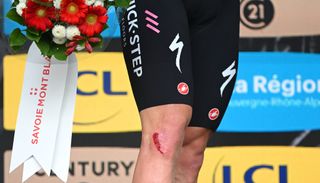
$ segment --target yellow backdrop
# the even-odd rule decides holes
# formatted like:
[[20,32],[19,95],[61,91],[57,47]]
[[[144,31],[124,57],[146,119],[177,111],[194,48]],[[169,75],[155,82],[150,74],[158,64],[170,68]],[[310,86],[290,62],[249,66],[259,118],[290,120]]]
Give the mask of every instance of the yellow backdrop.
[[[109,53],[77,54],[78,64],[79,62],[78,94],[76,100],[76,106],[73,131],[76,133],[96,133],[119,132],[137,131],[141,129],[137,110],[131,89],[122,53]],[[6,56],[4,59],[4,128],[11,131],[15,129],[16,120],[22,86],[26,55],[19,55],[17,56]]]

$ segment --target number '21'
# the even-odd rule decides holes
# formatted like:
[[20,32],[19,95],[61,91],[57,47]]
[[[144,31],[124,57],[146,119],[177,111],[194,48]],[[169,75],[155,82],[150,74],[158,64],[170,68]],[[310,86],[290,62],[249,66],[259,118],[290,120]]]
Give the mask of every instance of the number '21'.
[[253,20],[259,20],[257,19],[263,20],[265,17],[265,8],[263,4],[255,5],[256,4],[252,4],[248,6],[248,8],[250,12],[249,18]]

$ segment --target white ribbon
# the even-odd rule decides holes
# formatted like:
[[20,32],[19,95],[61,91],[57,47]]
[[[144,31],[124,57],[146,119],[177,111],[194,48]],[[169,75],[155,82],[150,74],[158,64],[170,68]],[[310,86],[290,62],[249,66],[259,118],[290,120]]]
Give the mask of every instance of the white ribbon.
[[71,146],[72,128],[75,104],[78,71],[76,58],[74,54],[70,55],[66,61],[59,61],[54,58],[48,60],[43,57],[34,42],[29,49],[25,70],[23,87],[21,96],[16,128],[15,132],[11,162],[10,167],[10,173],[19,166],[24,163],[23,177],[22,182],[26,181],[28,178],[41,169],[45,171],[49,177],[51,170],[63,181],[67,182]]

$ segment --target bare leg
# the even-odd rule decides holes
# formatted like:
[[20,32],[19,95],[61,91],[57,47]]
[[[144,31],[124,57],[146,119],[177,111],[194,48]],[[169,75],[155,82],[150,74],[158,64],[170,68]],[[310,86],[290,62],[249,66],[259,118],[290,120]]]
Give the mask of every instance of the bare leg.
[[176,183],[196,183],[197,181],[198,175],[203,162],[205,148],[206,148],[208,140],[212,134],[212,130],[203,128],[195,127],[189,127],[186,129],[185,136],[183,146],[179,158],[177,165],[176,179]]
[[140,112],[142,124],[142,139],[140,151],[137,162],[133,179],[133,183],[175,183],[175,166],[182,147],[185,130],[190,120],[192,112],[191,106],[183,104],[167,104],[169,105],[164,105],[148,108]]

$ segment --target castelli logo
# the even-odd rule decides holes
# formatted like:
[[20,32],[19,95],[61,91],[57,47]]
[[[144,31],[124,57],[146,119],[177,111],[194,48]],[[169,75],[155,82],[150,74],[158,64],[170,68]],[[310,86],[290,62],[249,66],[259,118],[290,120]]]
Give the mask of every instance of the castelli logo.
[[186,83],[182,82],[178,84],[177,89],[179,93],[183,95],[187,95],[189,92],[189,87]]
[[214,108],[210,110],[208,114],[209,119],[212,120],[216,120],[219,116],[220,113],[219,110],[220,109]]

